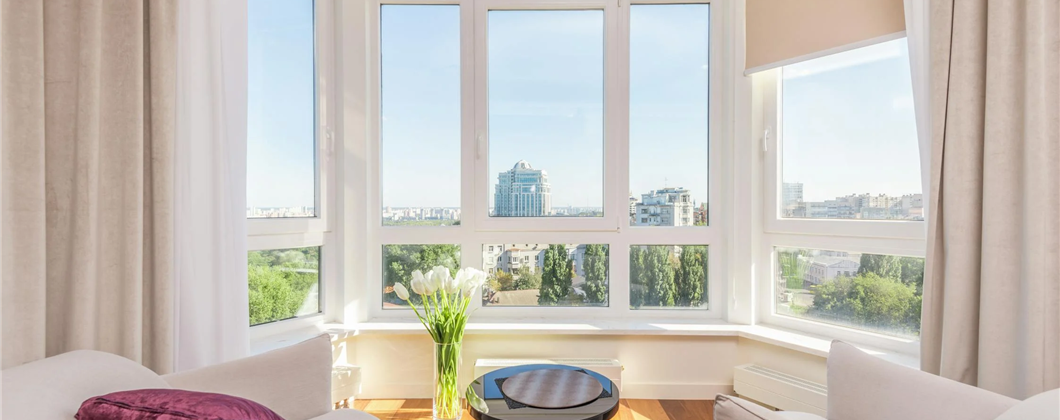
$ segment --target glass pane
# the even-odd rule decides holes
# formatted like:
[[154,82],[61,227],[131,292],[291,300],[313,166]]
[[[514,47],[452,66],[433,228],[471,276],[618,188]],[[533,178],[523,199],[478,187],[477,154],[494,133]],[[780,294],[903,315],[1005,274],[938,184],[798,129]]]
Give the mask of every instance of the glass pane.
[[915,123],[907,45],[905,39],[900,39],[783,67],[783,137],[781,215],[788,218],[880,219],[923,220],[922,192],[918,142]]
[[314,21],[312,0],[255,0],[248,3],[248,81],[247,218],[316,217],[315,77],[314,64]]
[[[402,283],[409,291],[413,290],[411,284],[412,273],[417,270],[424,272],[438,266],[448,267],[454,277],[460,266],[460,246],[453,244],[416,244],[414,245],[384,245],[382,253],[383,261],[383,309],[409,308],[408,303],[398,298],[393,289],[394,283]],[[410,299],[417,305],[421,304],[420,296],[412,293]]]
[[796,317],[899,336],[919,336],[924,266],[924,258],[811,249],[778,247],[774,249],[777,258],[775,274],[776,286],[776,314]]
[[681,5],[633,5],[630,10],[630,225],[635,226],[703,226],[707,225],[709,105],[709,4],[685,4]]
[[321,247],[307,247],[303,248],[248,251],[248,279],[250,322],[251,326],[320,312],[320,279],[319,274]]
[[447,226],[460,223],[460,141],[461,135],[460,28],[459,5],[383,5],[381,9],[381,176],[383,225]]
[[488,76],[490,215],[496,217],[585,216],[598,217],[603,215],[603,84],[604,15],[602,10],[567,10],[563,11],[489,11]]
[[630,308],[635,309],[708,309],[708,247],[700,245],[635,245],[630,248]]
[[608,306],[609,246],[604,244],[488,244],[483,246],[483,270],[489,278],[483,290],[483,306]]

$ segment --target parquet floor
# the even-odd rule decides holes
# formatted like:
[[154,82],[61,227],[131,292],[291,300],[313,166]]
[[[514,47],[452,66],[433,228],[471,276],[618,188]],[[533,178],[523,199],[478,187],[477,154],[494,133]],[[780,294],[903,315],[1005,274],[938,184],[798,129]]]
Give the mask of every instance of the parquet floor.
[[[707,400],[662,400],[622,399],[619,414],[613,419],[618,420],[713,420],[713,401]],[[381,420],[431,420],[431,399],[409,399],[407,400],[356,400],[354,407],[374,415]],[[471,416],[465,412],[461,420],[472,420]]]

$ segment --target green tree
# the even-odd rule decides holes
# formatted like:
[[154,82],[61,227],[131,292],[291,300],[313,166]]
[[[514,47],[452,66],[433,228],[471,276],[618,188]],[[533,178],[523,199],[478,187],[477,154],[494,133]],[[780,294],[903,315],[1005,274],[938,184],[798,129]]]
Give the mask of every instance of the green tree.
[[874,273],[881,277],[899,280],[902,278],[902,267],[900,257],[888,255],[866,254],[862,254],[860,261],[860,266],[858,270],[858,274]]
[[925,260],[923,258],[911,257],[901,257],[901,281],[905,284],[914,285],[919,295],[922,293],[925,264]]
[[556,305],[569,294],[572,286],[572,282],[571,265],[567,254],[565,245],[559,244],[551,244],[548,248],[545,253],[544,267],[542,275],[541,287],[539,290],[539,305],[548,306]]
[[267,254],[266,256],[266,251],[249,251],[248,254],[248,267],[256,267],[269,266],[272,260]]
[[[384,284],[391,287],[396,283],[401,283],[411,291],[411,281],[412,273],[417,270],[425,272],[436,266],[443,266],[449,269],[452,275],[455,275],[460,259],[460,249],[458,245],[442,244],[432,245],[384,245]],[[395,294],[389,293],[384,297],[389,303],[404,304]],[[413,303],[420,304],[421,300],[419,295],[412,293],[410,299]]]
[[807,253],[803,250],[792,250],[788,251],[778,251],[778,259],[781,270],[781,277],[785,280],[787,288],[792,289],[802,289],[804,285],[805,274],[808,268],[808,261],[803,258]]
[[672,263],[670,253],[667,246],[650,246],[645,259],[644,274],[647,287],[647,293],[645,305],[652,306],[670,307],[675,306],[675,298],[676,288],[674,283],[675,271]]
[[542,274],[534,270],[529,266],[521,266],[518,270],[511,290],[525,290],[540,289],[542,284]]
[[902,283],[899,279],[883,277],[869,271],[853,278],[840,277],[815,287],[813,304],[809,311],[809,315],[833,319],[844,320],[862,326],[885,330],[913,333],[918,333],[920,326],[920,307],[922,298],[916,294],[915,286]]
[[495,291],[502,291],[515,290],[515,280],[512,274],[499,269],[498,268],[494,274],[490,276],[489,283],[491,288]]
[[632,246],[630,249],[630,265],[629,269],[630,275],[630,306],[635,309],[639,308],[645,304],[646,296],[646,287],[644,269],[646,251],[642,246]]
[[307,298],[312,287],[318,280],[316,273],[308,272],[300,272],[289,268],[259,265],[248,267],[249,308],[251,325],[291,318],[297,315]]
[[681,246],[681,254],[675,278],[675,302],[677,306],[699,307],[706,301],[705,295],[707,250],[705,246]]
[[601,304],[607,302],[608,294],[607,274],[608,270],[608,246],[601,244],[587,244],[585,247],[585,253],[583,263],[583,270],[585,274],[585,280],[584,289],[586,302],[592,304]]

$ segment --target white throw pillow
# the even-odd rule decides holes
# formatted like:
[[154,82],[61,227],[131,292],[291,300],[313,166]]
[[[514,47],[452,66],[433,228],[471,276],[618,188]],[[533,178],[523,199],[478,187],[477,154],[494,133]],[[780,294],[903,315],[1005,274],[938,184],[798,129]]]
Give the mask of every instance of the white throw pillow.
[[1060,420],[1060,389],[1053,390],[1044,392],[1021,402],[1007,410],[994,420]]

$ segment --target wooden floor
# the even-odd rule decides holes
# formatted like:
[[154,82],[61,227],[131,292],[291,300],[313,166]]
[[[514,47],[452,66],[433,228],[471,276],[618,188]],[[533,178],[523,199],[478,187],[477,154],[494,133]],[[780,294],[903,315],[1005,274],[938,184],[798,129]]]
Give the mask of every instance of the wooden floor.
[[[713,401],[707,400],[654,400],[622,399],[619,414],[613,419],[620,420],[713,420]],[[354,407],[374,415],[381,420],[431,420],[431,401],[427,399],[410,399],[408,400],[356,400]],[[465,412],[461,420],[473,419]]]

